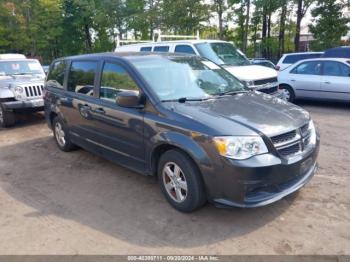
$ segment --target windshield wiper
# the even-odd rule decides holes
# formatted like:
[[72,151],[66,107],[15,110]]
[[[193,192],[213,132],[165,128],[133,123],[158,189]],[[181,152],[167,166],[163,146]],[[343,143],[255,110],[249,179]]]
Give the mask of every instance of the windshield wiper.
[[161,102],[173,102],[184,103],[188,101],[204,101],[210,99],[210,97],[208,98],[193,98],[181,97],[183,98],[173,99],[165,100],[161,100]]
[[251,92],[247,90],[241,90],[239,91],[231,91],[223,92],[216,95],[218,96],[233,95],[245,93]]

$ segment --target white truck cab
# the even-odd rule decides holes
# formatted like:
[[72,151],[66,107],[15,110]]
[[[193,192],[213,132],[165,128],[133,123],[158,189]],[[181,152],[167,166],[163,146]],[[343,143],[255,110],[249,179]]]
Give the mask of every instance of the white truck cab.
[[278,82],[276,70],[258,65],[253,65],[241,51],[232,44],[228,42],[217,40],[177,40],[175,41],[167,41],[142,43],[120,46],[115,49],[115,52],[159,52],[182,53],[194,54],[210,60],[224,67],[233,75],[240,80],[246,83],[249,88],[279,97],[282,97],[278,91]]

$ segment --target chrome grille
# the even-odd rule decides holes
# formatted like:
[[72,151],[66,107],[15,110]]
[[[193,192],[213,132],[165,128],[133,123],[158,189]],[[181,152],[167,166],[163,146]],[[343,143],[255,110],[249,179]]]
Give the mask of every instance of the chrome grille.
[[44,86],[42,85],[29,85],[27,86],[23,86],[27,98],[41,97],[42,95],[43,90]]
[[295,156],[296,155],[304,151],[310,143],[310,135],[309,124],[305,124],[307,125],[304,125],[298,129],[282,134],[275,136],[274,136],[270,138],[275,147],[277,151],[281,156],[286,158]]

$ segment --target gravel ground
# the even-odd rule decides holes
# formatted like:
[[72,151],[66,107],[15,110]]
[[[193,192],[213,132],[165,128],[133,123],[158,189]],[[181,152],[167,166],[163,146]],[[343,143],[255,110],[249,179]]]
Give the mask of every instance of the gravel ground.
[[269,206],[255,209],[219,209],[209,205],[192,214],[181,214],[170,207],[162,196],[154,179],[141,176],[82,150],[69,153],[59,152],[41,114],[22,116],[17,126],[11,129],[0,129],[0,254],[335,254],[350,254],[350,133],[350,106],[345,104],[304,102],[299,104],[310,112],[321,132],[321,150],[319,158],[319,171],[310,183],[297,193]]

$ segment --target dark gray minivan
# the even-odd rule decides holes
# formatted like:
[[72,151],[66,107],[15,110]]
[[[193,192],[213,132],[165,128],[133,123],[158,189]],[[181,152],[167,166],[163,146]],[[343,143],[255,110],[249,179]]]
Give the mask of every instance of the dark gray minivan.
[[63,58],[54,61],[50,67],[44,94],[46,121],[53,130],[57,146],[64,151],[70,151],[78,146],[142,174],[157,176],[161,188],[166,198],[173,207],[183,212],[190,212],[200,207],[208,201],[220,206],[255,207],[272,203],[297,190],[307,183],[315,173],[319,148],[319,136],[308,113],[301,108],[265,94],[249,90],[246,86],[221,67],[205,59],[196,56],[161,53],[104,53]]

